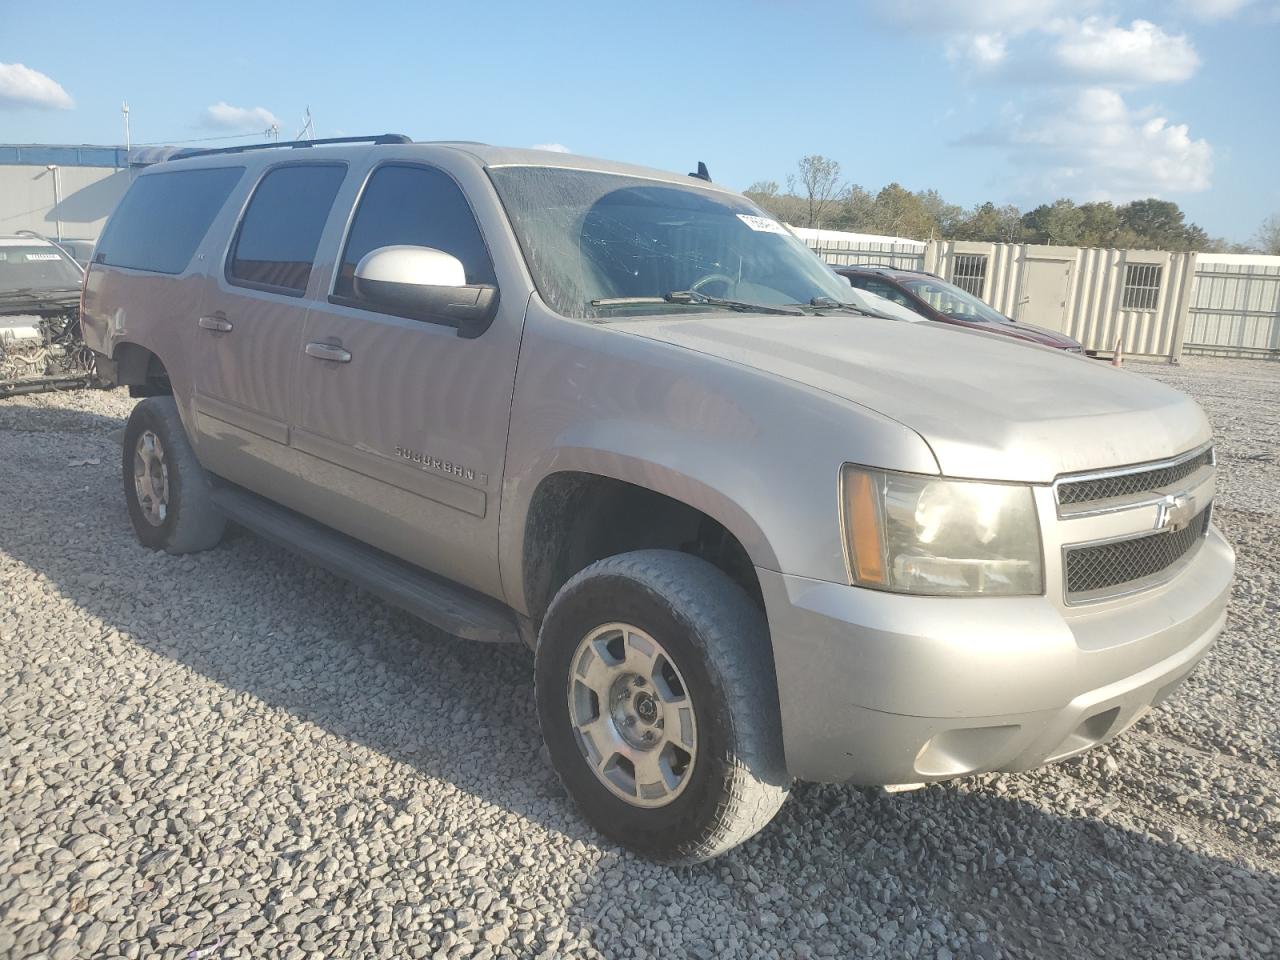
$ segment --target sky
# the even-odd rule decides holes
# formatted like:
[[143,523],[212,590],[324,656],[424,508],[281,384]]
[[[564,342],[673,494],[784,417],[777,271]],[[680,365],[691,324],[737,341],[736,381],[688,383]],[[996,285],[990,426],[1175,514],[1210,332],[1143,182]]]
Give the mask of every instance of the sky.
[[1173,200],[1212,235],[1245,243],[1280,205],[1280,109],[1280,0],[896,0],[892,2],[664,2],[352,2],[178,4],[167,2],[37,4],[0,0],[0,142],[116,144],[124,140],[121,102],[128,100],[133,143],[242,143],[277,122],[282,140],[297,136],[309,106],[317,137],[400,131],[416,139],[465,139],[517,146],[543,146],[683,172],[705,161],[714,179],[740,190],[759,180],[784,182],[802,156],[818,153],[839,161],[844,180],[874,191],[893,181],[967,207],[989,200],[1028,208],[1058,198],[1124,201],[1151,195]]

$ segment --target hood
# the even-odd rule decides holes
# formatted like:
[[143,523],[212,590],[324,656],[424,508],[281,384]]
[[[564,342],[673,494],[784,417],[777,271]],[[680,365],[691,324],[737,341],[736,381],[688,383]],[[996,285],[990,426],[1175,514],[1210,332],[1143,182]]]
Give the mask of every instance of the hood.
[[1078,350],[1082,345],[1073,338],[1063,333],[1034,325],[1021,322],[1010,321],[1005,324],[982,325],[981,329],[1020,340],[1062,350]]
[[944,475],[1048,484],[1060,473],[1106,468],[1171,457],[1207,441],[1211,433],[1203,412],[1188,396],[1145,377],[1073,354],[937,323],[907,323],[871,317],[826,316],[789,317],[737,314],[613,321],[609,328],[710,355],[813,387],[890,417],[915,431],[930,445]]

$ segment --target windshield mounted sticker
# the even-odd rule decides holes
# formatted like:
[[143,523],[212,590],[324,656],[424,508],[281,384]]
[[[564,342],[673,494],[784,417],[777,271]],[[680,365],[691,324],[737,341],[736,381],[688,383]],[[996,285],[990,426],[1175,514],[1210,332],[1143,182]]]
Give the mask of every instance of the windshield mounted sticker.
[[784,235],[788,235],[788,231],[777,221],[769,218],[751,215],[737,214],[738,219],[740,220],[753,231]]

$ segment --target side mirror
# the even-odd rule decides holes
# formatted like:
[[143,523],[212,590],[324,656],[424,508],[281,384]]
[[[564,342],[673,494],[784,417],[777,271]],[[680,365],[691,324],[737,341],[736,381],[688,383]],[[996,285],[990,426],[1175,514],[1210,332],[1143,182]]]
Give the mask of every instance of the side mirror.
[[433,248],[407,245],[394,245],[374,249],[363,257],[355,268],[353,285],[356,298],[382,311],[414,319],[454,326],[461,337],[472,338],[480,336],[491,325],[499,306],[499,290],[494,285],[467,285],[463,264],[450,254]]

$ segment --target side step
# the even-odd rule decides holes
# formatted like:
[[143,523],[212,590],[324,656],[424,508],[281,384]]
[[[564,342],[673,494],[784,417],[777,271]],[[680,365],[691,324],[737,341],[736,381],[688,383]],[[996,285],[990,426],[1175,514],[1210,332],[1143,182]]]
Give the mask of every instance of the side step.
[[488,642],[520,642],[515,613],[501,603],[471,589],[429,573],[279,505],[232,485],[214,484],[213,499],[218,508],[232,520],[272,542],[289,549],[326,570],[352,582],[450,634],[469,640]]

